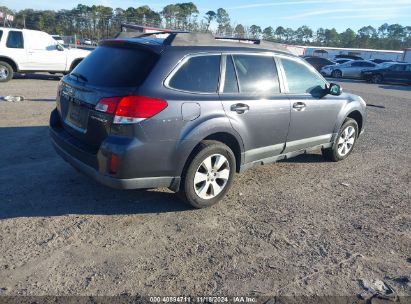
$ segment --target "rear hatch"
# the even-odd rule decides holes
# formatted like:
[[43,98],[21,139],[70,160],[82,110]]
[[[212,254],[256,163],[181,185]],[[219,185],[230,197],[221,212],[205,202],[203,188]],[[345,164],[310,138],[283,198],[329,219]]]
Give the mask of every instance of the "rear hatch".
[[102,142],[109,134],[113,121],[114,115],[95,110],[96,105],[104,98],[132,95],[142,83],[158,60],[158,55],[156,51],[145,46],[125,41],[109,41],[98,47],[75,68],[72,73],[64,78],[60,86],[57,101],[57,107],[63,122],[63,128],[81,144],[87,146],[88,150],[98,150]]

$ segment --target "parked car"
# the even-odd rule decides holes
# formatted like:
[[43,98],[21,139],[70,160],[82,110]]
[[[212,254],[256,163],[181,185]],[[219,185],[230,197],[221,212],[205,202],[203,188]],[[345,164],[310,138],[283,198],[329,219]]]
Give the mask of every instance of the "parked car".
[[343,59],[339,59],[335,60],[335,63],[340,64],[347,63],[345,62],[353,61],[353,59],[341,58]]
[[376,68],[371,70],[364,70],[361,74],[362,78],[369,82],[377,83],[388,82],[394,82],[411,84],[411,64],[396,63],[387,64],[383,65],[383,64]]
[[81,45],[90,45],[90,46],[92,45],[92,41],[90,39],[86,38],[82,38],[80,41]]
[[371,59],[370,61],[375,63],[378,64],[384,63],[387,62],[394,62],[391,60],[377,59]]
[[329,83],[308,63],[280,48],[231,42],[216,41],[210,34],[172,33],[164,41],[142,38],[104,41],[68,75],[63,78],[59,84],[56,109],[52,111],[50,118],[50,133],[52,142],[58,154],[79,170],[105,185],[123,189],[169,187],[193,206],[199,208],[210,206],[222,199],[232,185],[235,172],[241,172],[250,167],[292,157],[313,149],[321,148],[325,156],[332,161],[344,160],[352,151],[359,134],[363,131],[366,118],[366,105],[362,97],[342,92],[339,85]]
[[305,56],[304,59],[310,64],[318,71],[320,71],[322,67],[329,65],[333,65],[336,64],[336,63],[326,58],[314,56]]
[[53,38],[55,40],[61,44],[62,45],[64,45],[64,41],[61,36],[57,35],[51,35]]
[[365,59],[360,56],[356,55],[343,54],[339,54],[341,55],[336,55],[334,58],[334,60],[341,59],[346,59],[359,60],[363,60]]
[[363,60],[355,60],[342,64],[330,66],[326,66],[321,69],[321,74],[328,77],[329,76],[336,78],[361,78],[361,70],[368,69],[377,67],[378,65],[372,62]]
[[44,32],[24,29],[4,28],[0,28],[0,82],[6,82],[12,79],[15,72],[25,73],[26,72],[40,72],[67,73],[76,67],[78,63],[90,53],[90,51],[75,49],[66,49],[62,46],[51,36]]

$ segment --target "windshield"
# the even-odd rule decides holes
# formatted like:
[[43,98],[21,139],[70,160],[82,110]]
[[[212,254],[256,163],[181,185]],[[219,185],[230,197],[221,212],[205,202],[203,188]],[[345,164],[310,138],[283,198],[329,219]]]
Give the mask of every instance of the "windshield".
[[386,62],[379,64],[379,67],[386,68],[394,64],[394,62]]

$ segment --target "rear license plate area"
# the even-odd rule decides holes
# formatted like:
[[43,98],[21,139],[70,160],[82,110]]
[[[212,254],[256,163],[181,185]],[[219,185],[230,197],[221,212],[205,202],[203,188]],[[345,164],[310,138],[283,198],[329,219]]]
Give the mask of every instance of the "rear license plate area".
[[84,133],[87,127],[89,111],[87,107],[81,106],[82,105],[76,102],[77,101],[70,100],[69,103],[68,111],[66,119],[67,123],[76,129],[78,129]]

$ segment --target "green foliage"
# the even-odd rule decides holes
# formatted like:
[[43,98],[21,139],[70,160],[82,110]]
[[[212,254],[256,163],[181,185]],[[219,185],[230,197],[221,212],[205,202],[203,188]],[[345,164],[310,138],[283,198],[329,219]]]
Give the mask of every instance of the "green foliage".
[[79,37],[86,37],[97,40],[112,37],[120,30],[120,24],[126,22],[155,27],[164,27],[174,29],[194,31],[215,31],[217,35],[224,36],[259,38],[284,43],[292,44],[343,47],[386,49],[402,49],[406,47],[411,47],[411,26],[403,26],[399,24],[383,24],[377,28],[370,26],[364,26],[356,32],[349,28],[339,34],[334,28],[320,28],[315,32],[309,27],[304,25],[295,30],[281,26],[274,28],[270,26],[263,29],[258,25],[253,24],[249,27],[242,24],[232,25],[228,12],[223,8],[219,8],[215,11],[211,10],[207,11],[204,16],[198,18],[199,10],[193,2],[184,2],[166,5],[161,11],[157,12],[146,5],[138,7],[120,8],[115,9],[101,5],[94,5],[90,6],[79,4],[74,9],[54,11],[26,9],[14,12],[6,7],[0,5],[0,11],[15,15],[13,26],[45,31],[51,34],[70,35],[75,34]]

